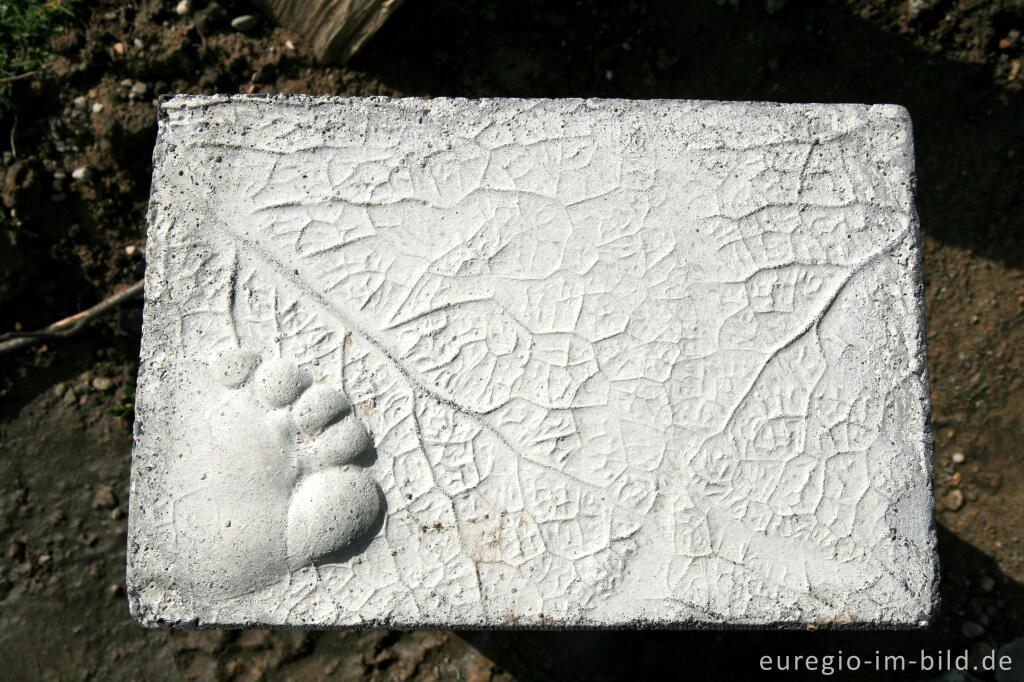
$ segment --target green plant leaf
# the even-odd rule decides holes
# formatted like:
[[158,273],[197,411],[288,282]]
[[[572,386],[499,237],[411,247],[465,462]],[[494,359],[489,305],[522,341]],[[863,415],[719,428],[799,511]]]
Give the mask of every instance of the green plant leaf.
[[49,50],[49,38],[58,33],[74,19],[77,6],[82,0],[19,0],[15,2],[0,2],[0,111],[13,108],[12,93],[15,82],[27,78],[43,69],[56,56]]

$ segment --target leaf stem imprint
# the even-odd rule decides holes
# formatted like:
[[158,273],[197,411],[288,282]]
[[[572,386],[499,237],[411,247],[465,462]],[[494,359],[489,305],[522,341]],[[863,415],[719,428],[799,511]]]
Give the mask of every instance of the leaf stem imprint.
[[760,380],[767,368],[775,358],[801,339],[812,329],[816,329],[854,277],[871,265],[884,255],[890,252],[901,240],[893,240],[853,267],[837,286],[820,310],[813,316],[807,324],[781,345],[769,353],[751,382],[730,411],[725,423],[721,429],[708,437],[702,442],[701,447],[713,437],[724,433],[732,424],[735,417],[743,403]]

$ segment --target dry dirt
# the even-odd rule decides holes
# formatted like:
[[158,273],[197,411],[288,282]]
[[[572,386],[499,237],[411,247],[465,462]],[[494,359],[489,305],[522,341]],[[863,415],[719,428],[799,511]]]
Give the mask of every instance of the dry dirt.
[[[194,2],[192,12],[180,17],[171,2],[85,2],[79,22],[51,42],[58,58],[42,76],[17,82],[15,111],[0,114],[0,329],[35,329],[86,307],[141,278],[157,93],[286,92],[405,95],[658,97],[795,101],[897,102],[909,107],[915,122],[925,266],[943,609],[929,630],[897,633],[843,632],[457,633],[445,632],[175,632],[142,630],[130,619],[123,590],[132,397],[137,361],[139,309],[131,304],[75,338],[0,357],[0,678],[89,680],[406,679],[641,679],[669,674],[753,676],[763,654],[909,654],[922,650],[969,650],[973,659],[1024,634],[1024,215],[1021,164],[1024,154],[1024,0],[742,0],[735,6],[714,1],[580,2],[410,0],[347,68],[318,68],[296,36],[263,22],[247,35],[230,29],[230,18],[253,11],[244,2]],[[78,168],[88,168],[88,179],[72,178]],[[902,679],[923,677],[909,666]]]

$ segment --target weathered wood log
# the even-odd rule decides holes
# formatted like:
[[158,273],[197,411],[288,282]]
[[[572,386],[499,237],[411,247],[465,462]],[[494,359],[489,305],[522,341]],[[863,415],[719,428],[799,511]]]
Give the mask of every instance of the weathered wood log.
[[281,25],[297,32],[308,42],[317,60],[321,62],[345,62],[353,56],[403,2],[403,0],[256,0],[255,4],[268,16]]

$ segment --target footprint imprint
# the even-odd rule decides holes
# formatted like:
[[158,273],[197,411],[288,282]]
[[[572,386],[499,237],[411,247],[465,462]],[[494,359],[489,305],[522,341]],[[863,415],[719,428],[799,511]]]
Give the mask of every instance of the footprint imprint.
[[195,394],[184,422],[185,451],[172,466],[189,492],[175,501],[173,517],[179,557],[190,566],[195,594],[212,598],[238,596],[265,587],[304,567],[347,559],[362,548],[380,526],[384,509],[383,493],[368,469],[374,457],[372,440],[344,392],[324,382],[317,382],[308,371],[282,358],[263,359],[255,352],[234,349],[218,352],[208,366],[215,384]]

